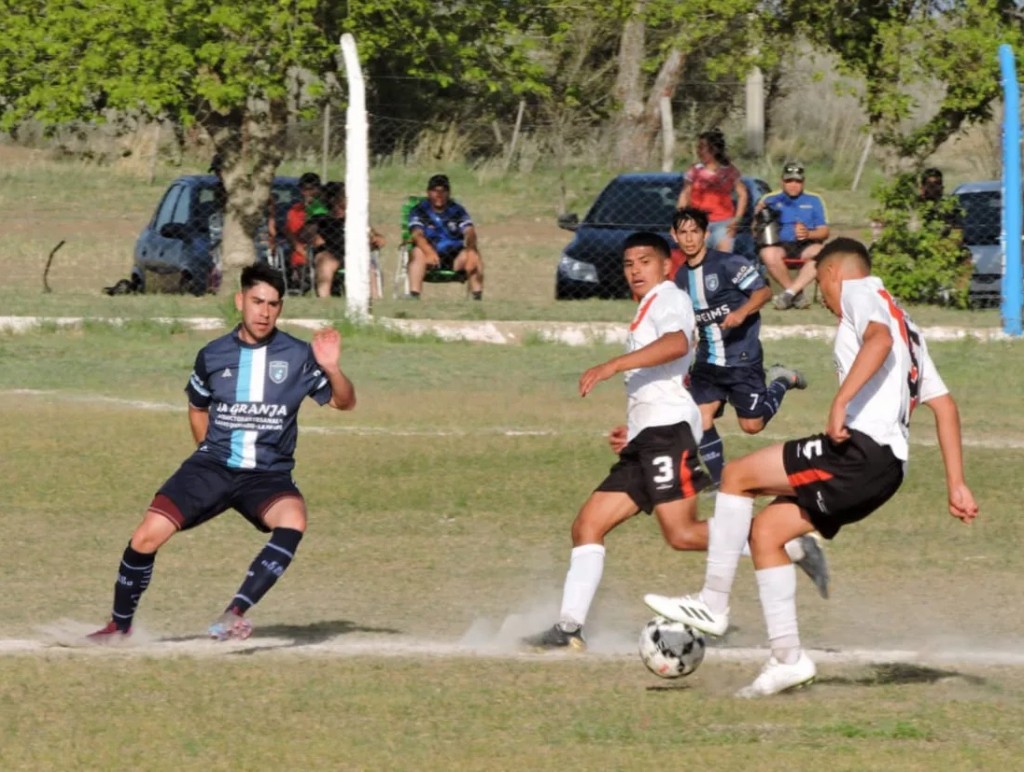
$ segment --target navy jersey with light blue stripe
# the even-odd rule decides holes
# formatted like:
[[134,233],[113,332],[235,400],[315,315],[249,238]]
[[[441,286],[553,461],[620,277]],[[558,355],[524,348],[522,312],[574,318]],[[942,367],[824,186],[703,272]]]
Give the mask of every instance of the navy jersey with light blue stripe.
[[719,326],[725,317],[745,304],[753,292],[765,286],[764,280],[753,263],[743,256],[708,249],[701,263],[694,267],[684,263],[676,274],[675,280],[678,286],[688,293],[693,303],[699,338],[696,362],[726,367],[762,365],[762,350],[759,338],[760,324],[760,313],[752,314],[738,327],[725,331]]
[[323,406],[331,399],[332,391],[328,380],[315,360],[310,344],[276,329],[267,340],[254,346],[240,340],[237,329],[209,343],[198,354],[186,390],[191,405],[209,411],[209,425],[206,438],[196,452],[209,454],[229,468],[269,471],[290,471],[294,466],[294,453],[297,436],[297,411],[307,395]]

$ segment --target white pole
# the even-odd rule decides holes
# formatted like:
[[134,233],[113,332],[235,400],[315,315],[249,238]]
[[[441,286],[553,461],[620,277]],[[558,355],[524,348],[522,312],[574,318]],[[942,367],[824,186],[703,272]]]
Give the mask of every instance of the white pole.
[[346,184],[347,200],[345,239],[345,273],[346,309],[350,319],[365,320],[369,314],[370,283],[369,214],[368,151],[368,125],[365,103],[365,88],[355,41],[351,34],[346,33],[339,39],[348,83],[349,98],[346,119]]
[[873,142],[873,135],[868,133],[858,164],[856,168],[855,175],[851,185],[851,191],[856,191],[859,185],[862,173],[869,156]]
[[674,123],[670,96],[662,96],[659,101],[660,110],[662,141],[662,162],[661,167],[663,172],[669,172],[673,170],[675,151],[675,142]]
[[506,160],[504,170],[506,174],[509,170],[512,163],[519,137],[523,117],[525,109],[525,100],[520,100],[518,110],[511,141]]
[[747,150],[750,155],[760,158],[764,155],[765,128],[764,81],[762,72],[758,67],[754,67],[748,74],[746,80],[746,140]]

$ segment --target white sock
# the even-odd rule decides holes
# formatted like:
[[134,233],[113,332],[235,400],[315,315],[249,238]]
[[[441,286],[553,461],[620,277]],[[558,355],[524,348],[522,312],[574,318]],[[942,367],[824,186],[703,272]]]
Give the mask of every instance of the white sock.
[[753,516],[754,498],[719,492],[716,497],[715,512],[709,523],[709,541],[705,582],[700,595],[710,609],[718,614],[728,612],[731,589],[741,554],[749,539],[750,527]]
[[569,569],[565,579],[560,617],[560,624],[583,626],[602,576],[606,549],[602,544],[586,544],[572,548]]
[[793,564],[756,570],[755,575],[772,654],[779,661],[788,664],[796,662],[799,657],[801,649],[798,628],[796,604],[796,571]]
[[785,543],[784,548],[786,553],[792,562],[797,563],[805,557],[806,553],[801,541],[801,537],[797,537]]

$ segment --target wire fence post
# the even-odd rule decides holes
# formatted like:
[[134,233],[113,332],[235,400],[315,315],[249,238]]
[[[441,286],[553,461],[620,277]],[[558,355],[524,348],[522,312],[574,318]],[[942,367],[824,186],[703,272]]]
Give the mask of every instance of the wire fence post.
[[1022,268],[1021,260],[1022,194],[1021,184],[1020,119],[1019,85],[1016,73],[1015,60],[1012,49],[1007,43],[999,46],[999,57],[1004,95],[1002,223],[1003,271],[1001,291],[1002,297],[1001,311],[1004,333],[1018,337],[1022,334]]
[[340,43],[348,85],[349,97],[346,118],[346,170],[345,175],[347,199],[345,238],[345,281],[346,309],[350,319],[365,320],[369,314],[370,283],[368,123],[365,102],[365,87],[355,41],[350,33],[341,36]]

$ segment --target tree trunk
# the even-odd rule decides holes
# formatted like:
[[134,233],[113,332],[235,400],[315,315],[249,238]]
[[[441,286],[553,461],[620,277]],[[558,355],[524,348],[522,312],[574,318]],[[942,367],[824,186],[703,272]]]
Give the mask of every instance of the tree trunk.
[[622,108],[616,122],[616,160],[619,167],[625,169],[642,169],[650,166],[660,125],[660,103],[662,96],[673,97],[680,78],[685,58],[679,49],[670,49],[658,72],[650,92],[645,99],[645,90],[642,73],[642,67],[645,51],[645,0],[637,0],[630,17],[625,23],[620,43],[618,62],[619,67],[615,85],[615,95]]
[[646,0],[636,0],[629,18],[625,22],[620,40],[618,59],[618,71],[614,88],[614,95],[620,106],[620,112],[615,125],[615,157],[618,167],[626,169],[637,168],[643,165],[644,158],[638,156],[638,146],[636,131],[644,113],[643,96],[642,65],[644,56],[646,25],[645,18]]
[[223,165],[222,177],[227,195],[221,251],[222,267],[221,294],[230,294],[238,289],[241,270],[254,262],[257,256],[255,242],[258,236],[264,235],[273,210],[270,206],[272,181],[281,159],[287,122],[287,107],[284,99],[269,101],[250,100],[245,109],[228,116],[219,116],[210,131]]

